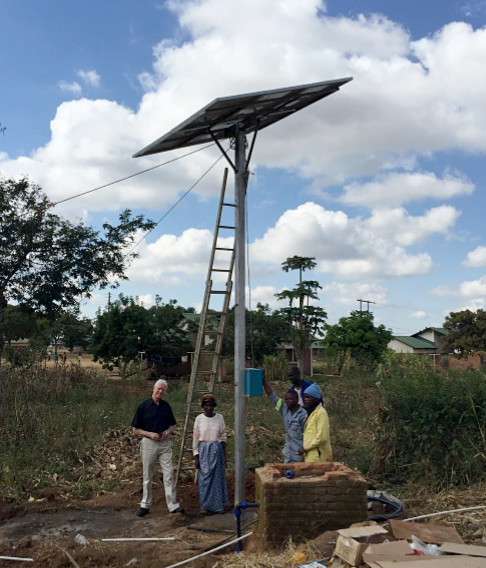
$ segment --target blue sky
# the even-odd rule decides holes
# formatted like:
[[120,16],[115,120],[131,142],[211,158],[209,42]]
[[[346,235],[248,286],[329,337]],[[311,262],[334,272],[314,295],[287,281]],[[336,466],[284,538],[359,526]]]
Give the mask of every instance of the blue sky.
[[[185,150],[136,160],[130,156],[218,97],[352,76],[353,80],[338,93],[260,133],[252,160],[248,197],[250,281],[252,307],[259,301],[279,308],[273,294],[295,283],[296,275],[281,272],[280,263],[293,254],[316,257],[318,265],[308,278],[321,282],[320,305],[328,311],[330,324],[359,306],[357,299],[371,300],[376,320],[402,336],[430,326],[441,326],[449,311],[486,307],[486,240],[483,226],[486,135],[486,0],[443,0],[396,2],[381,0],[249,0],[149,1],[117,0],[79,3],[51,0],[43,2],[0,0],[2,20],[0,121],[7,129],[0,137],[0,174],[7,177],[25,175],[40,184],[54,202],[180,156]],[[201,303],[224,163],[223,159],[138,247],[140,257],[127,272],[131,280],[119,290],[150,303],[156,295],[198,308]],[[127,206],[158,221],[218,157],[220,152],[212,148],[137,177],[57,206],[58,213],[98,226]],[[108,300],[104,290],[82,305],[90,316]]]

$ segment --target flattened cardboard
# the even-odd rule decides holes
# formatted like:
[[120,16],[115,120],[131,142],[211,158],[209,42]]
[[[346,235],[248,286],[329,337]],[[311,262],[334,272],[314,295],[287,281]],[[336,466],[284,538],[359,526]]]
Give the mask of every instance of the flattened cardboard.
[[[400,557],[397,559],[377,560],[373,561],[367,561],[366,564],[369,568],[383,568],[385,562],[387,562],[387,568],[392,562],[391,566],[395,567],[398,563],[402,566],[408,568],[422,568],[425,562],[430,560],[438,558],[433,556],[417,555],[412,555],[405,557]],[[412,563],[416,563],[419,562],[417,566]]]
[[386,556],[394,558],[397,556],[409,555],[414,553],[414,552],[409,543],[405,540],[398,540],[400,541],[386,542],[384,543],[370,544],[366,552],[366,555]]
[[392,542],[377,544],[370,544],[367,549],[363,552],[363,561],[371,568],[380,568],[380,562],[387,561],[401,561],[414,562],[421,561],[427,558],[434,558],[432,557],[426,557],[413,554],[413,550],[407,541],[396,541]]
[[[466,556],[433,556],[427,557],[423,556],[419,561],[414,562],[413,568],[486,568],[486,558],[482,558]],[[412,566],[408,560],[402,561],[387,560],[375,562],[373,568],[410,568]]]
[[445,542],[463,544],[465,543],[457,531],[454,527],[445,526],[434,524],[427,524],[412,522],[407,522],[394,519],[390,519],[389,523],[392,535],[398,539],[402,539],[411,540],[411,536],[414,535],[421,540],[426,543],[442,544]]
[[363,560],[366,564],[380,560],[396,560],[408,555],[413,555],[413,550],[407,541],[401,540],[403,541],[398,541],[375,544],[370,544],[363,553]]
[[371,525],[372,526],[349,527],[351,528],[341,529],[337,531],[339,535],[350,538],[358,538],[371,536],[377,534],[386,534],[388,531],[379,525]]
[[440,552],[445,552],[449,554],[454,554],[483,557],[486,557],[486,546],[477,545],[459,544],[446,542],[440,546]]

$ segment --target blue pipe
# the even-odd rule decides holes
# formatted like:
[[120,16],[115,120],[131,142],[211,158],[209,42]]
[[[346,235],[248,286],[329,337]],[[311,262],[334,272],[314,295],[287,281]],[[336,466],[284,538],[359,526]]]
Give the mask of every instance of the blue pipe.
[[[257,503],[250,503],[243,501],[234,507],[234,512],[236,520],[236,534],[238,539],[241,535],[241,518],[242,510],[253,507],[257,507],[260,505]],[[243,550],[242,543],[241,541],[238,541],[236,550],[237,554]]]

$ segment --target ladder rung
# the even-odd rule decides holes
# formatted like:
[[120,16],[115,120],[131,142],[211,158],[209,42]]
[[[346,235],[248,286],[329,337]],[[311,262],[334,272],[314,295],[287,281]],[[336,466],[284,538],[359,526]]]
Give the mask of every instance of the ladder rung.
[[216,330],[208,330],[204,333],[207,335],[221,335],[221,332]]
[[216,372],[212,371],[197,371],[196,375],[204,375],[213,374]]
[[220,225],[219,224],[218,228],[229,229],[235,229],[235,227],[234,226]]
[[225,202],[222,203],[223,206],[236,207],[236,204],[229,203]]
[[195,468],[194,466],[190,467],[192,466],[188,466],[184,467],[181,467],[181,471],[194,470]]
[[231,270],[230,269],[226,269],[212,268],[211,270],[214,272],[231,272]]
[[213,294],[226,294],[228,293],[227,290],[211,290],[210,293]]
[[226,247],[215,247],[215,250],[228,251],[234,251],[234,248]]

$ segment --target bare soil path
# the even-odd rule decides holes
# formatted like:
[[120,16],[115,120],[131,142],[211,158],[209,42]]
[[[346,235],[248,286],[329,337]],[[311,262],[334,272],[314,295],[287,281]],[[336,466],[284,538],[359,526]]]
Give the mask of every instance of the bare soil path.
[[[74,565],[68,557],[66,551],[80,567],[119,567],[128,565],[161,568],[196,555],[220,543],[232,535],[222,533],[204,532],[187,529],[188,525],[202,521],[197,509],[197,489],[192,485],[179,487],[179,496],[181,503],[188,511],[184,514],[171,514],[167,511],[162,486],[154,486],[154,504],[149,515],[141,519],[135,516],[140,496],[140,488],[134,485],[114,494],[104,495],[88,500],[66,500],[61,496],[52,495],[44,500],[36,501],[20,506],[0,502],[0,556],[13,556],[33,558],[35,567],[66,567]],[[105,538],[128,538],[173,537],[174,541],[160,542],[101,542]],[[197,567],[212,566],[216,559],[208,557],[197,561]],[[82,534],[87,540],[87,545],[80,545],[75,540],[76,534]],[[12,562],[0,560],[0,566],[12,566]]]

